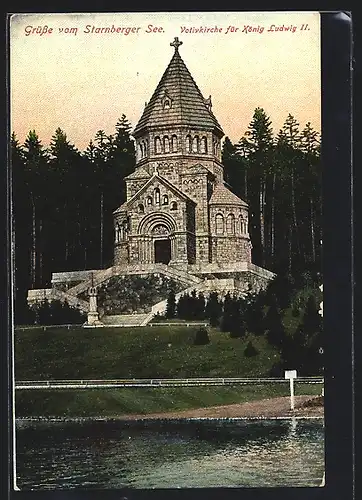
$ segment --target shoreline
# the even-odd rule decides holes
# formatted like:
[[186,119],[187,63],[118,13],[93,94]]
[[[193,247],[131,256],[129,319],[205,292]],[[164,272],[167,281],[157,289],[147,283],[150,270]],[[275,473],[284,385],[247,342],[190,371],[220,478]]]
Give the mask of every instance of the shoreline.
[[295,410],[290,409],[290,396],[284,396],[282,397],[272,398],[237,404],[222,405],[178,411],[172,411],[159,413],[139,414],[111,415],[104,417],[50,416],[27,417],[15,416],[15,421],[20,422],[33,421],[42,422],[51,421],[55,422],[78,421],[121,421],[125,422],[164,421],[177,421],[188,420],[206,421],[218,420],[231,421],[254,420],[309,419],[317,418],[318,419],[324,419],[324,409],[320,396],[295,396]]

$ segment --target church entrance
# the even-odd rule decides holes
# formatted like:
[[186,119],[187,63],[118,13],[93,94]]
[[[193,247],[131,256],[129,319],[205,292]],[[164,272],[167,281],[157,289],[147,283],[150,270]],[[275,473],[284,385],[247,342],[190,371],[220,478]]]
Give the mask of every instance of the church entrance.
[[171,243],[170,239],[161,239],[159,240],[155,240],[154,244],[155,256],[155,263],[160,263],[167,264],[170,262],[171,258]]

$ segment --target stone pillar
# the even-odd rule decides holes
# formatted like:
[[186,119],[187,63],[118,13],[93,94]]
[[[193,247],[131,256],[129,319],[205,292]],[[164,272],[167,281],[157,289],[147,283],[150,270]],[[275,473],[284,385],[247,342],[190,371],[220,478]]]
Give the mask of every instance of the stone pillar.
[[99,315],[97,305],[97,288],[93,286],[91,286],[88,291],[89,297],[89,311],[87,317],[87,321],[86,326],[100,326],[104,325],[102,323],[99,319]]

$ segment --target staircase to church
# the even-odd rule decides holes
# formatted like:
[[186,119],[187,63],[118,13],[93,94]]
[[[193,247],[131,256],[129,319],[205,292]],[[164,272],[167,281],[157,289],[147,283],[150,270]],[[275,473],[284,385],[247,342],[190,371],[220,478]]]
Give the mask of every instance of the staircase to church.
[[151,266],[156,271],[154,272],[159,272],[186,285],[198,284],[202,282],[202,279],[186,271],[181,270],[165,264],[155,264]]
[[[101,319],[102,323],[106,326],[131,327],[138,326],[145,326],[152,320],[155,315],[159,314],[163,314],[166,312],[167,304],[167,299],[166,299],[159,302],[152,306],[151,312],[143,314],[134,314],[112,315],[104,315]],[[175,295],[176,301],[184,294],[187,294],[196,291],[202,290],[204,286],[204,282],[198,278],[198,283],[195,284],[186,288]]]
[[51,293],[51,297],[56,300],[59,300],[63,302],[67,301],[68,305],[72,307],[78,308],[81,312],[86,313],[88,313],[89,309],[89,304],[88,302],[77,297],[75,297],[65,292],[59,291],[61,290],[52,289]]
[[101,319],[102,323],[106,326],[129,327],[144,326],[153,318],[153,313],[151,316],[149,312],[145,314],[135,314],[113,315],[103,316]]
[[92,277],[83,281],[80,283],[68,289],[66,293],[73,296],[76,296],[85,291],[91,286],[97,286],[113,276],[114,274],[114,266],[103,270],[98,270],[94,272]]
[[[66,300],[72,307],[76,307],[83,312],[87,313],[89,310],[89,303],[85,300],[79,298],[79,294],[83,293],[91,286],[98,286],[105,282],[114,276],[160,274],[178,282],[186,288],[176,295],[177,300],[183,293],[189,293],[203,283],[202,279],[186,271],[181,270],[162,263],[156,264],[138,264],[123,266],[113,266],[106,269],[93,271],[91,276],[66,291],[61,291],[55,288],[52,289],[52,297],[62,301]],[[163,300],[151,307],[151,312],[139,314],[135,313],[131,314],[103,315],[103,311],[100,311],[100,319],[105,326],[117,326],[122,327],[143,326],[147,324],[151,321],[155,314],[162,314],[166,311],[167,300]]]
[[156,264],[139,264],[123,266],[115,266],[102,270],[98,270],[93,273],[93,276],[70,288],[65,293],[75,297],[86,290],[91,286],[97,286],[102,284],[113,276],[132,275],[157,274],[162,274],[187,286],[200,283],[203,280],[196,276],[185,271],[171,267],[165,264],[158,263]]

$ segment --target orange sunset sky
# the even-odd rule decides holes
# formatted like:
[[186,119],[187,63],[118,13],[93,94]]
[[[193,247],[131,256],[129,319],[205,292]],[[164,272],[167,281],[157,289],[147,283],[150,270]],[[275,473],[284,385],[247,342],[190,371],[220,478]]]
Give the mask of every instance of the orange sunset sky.
[[[118,118],[124,113],[134,127],[175,51],[170,45],[176,35],[183,43],[179,52],[205,98],[212,96],[213,111],[227,136],[235,143],[242,137],[252,117],[255,107],[262,106],[271,120],[274,132],[278,132],[288,114],[294,115],[302,129],[308,120],[316,130],[320,131],[321,76],[320,71],[320,14],[313,12],[248,13],[244,12],[220,13],[156,13],[14,14],[10,23],[10,131],[14,131],[19,141],[23,142],[29,130],[35,129],[43,144],[47,146],[57,126],[62,128],[74,145],[83,151],[98,130],[103,129],[108,134],[112,134]],[[115,28],[135,28],[133,33],[91,33],[91,28],[111,28],[113,24]],[[218,28],[218,32],[200,33],[185,32],[199,27]],[[39,26],[44,32],[46,27],[47,34],[26,34]],[[275,31],[282,26],[290,29]],[[159,31],[147,33],[156,27]]]

